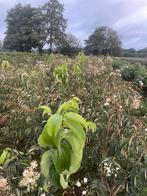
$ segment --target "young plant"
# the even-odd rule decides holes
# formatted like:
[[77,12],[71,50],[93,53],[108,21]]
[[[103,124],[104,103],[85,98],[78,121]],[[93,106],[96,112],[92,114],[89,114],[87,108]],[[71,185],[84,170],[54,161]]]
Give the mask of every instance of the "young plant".
[[10,65],[8,61],[4,60],[2,63],[2,69],[5,70],[10,68]]
[[[70,175],[78,171],[80,167],[83,155],[83,151],[85,144],[86,136],[86,132],[90,129],[95,132],[96,126],[92,122],[88,122],[78,113],[79,109],[78,105],[79,103],[79,99],[75,97],[69,101],[62,104],[58,109],[56,113],[51,115],[46,124],[38,140],[38,142],[41,147],[46,149],[42,157],[41,164],[41,172],[44,177],[44,188],[47,192],[49,182],[54,185],[58,187],[62,187],[64,189],[68,188],[68,183]],[[47,113],[51,110],[49,108],[43,113]]]
[[77,56],[76,59],[76,64],[78,64],[81,68],[85,66],[87,61],[87,58],[84,53],[80,52]]
[[73,67],[73,72],[74,74],[79,76],[82,72],[80,66],[78,64],[74,64]]
[[53,74],[53,75],[59,84],[64,85],[62,86],[66,86],[68,82],[69,73],[68,72],[68,67],[67,63],[63,63],[63,64],[56,67],[55,68]]

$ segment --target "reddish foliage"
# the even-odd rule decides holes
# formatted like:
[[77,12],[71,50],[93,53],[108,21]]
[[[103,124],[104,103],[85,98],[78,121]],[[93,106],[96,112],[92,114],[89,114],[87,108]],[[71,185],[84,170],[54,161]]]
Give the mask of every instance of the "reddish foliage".
[[0,116],[0,127],[4,127],[6,124],[8,119],[4,116]]

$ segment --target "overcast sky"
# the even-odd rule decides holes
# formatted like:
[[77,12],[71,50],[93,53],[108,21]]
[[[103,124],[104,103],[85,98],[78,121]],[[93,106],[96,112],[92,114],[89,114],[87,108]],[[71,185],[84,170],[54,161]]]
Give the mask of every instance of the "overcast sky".
[[[123,48],[131,48],[133,47],[137,49],[147,47],[147,0],[89,0],[58,0],[64,4],[65,10],[64,14],[68,21],[68,27],[67,31],[73,34],[81,40],[85,40],[92,33],[96,27],[103,25],[109,26],[116,30],[119,34],[123,43]],[[48,0],[0,0],[0,39],[4,39],[5,25],[4,21],[6,17],[7,10],[14,6],[15,4],[20,2],[23,4],[31,4],[35,6],[41,5]]]

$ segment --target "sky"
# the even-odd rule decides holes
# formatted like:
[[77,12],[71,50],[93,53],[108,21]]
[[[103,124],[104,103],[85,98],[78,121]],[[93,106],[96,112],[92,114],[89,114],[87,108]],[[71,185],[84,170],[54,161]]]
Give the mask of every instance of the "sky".
[[[89,0],[58,0],[62,3],[64,3],[64,9],[65,7],[64,16],[68,21],[68,25],[67,32],[75,35],[79,39],[83,42],[83,41],[87,39],[90,34],[94,32],[95,28],[99,27],[104,25],[112,27],[113,29],[117,31],[123,43],[123,48],[132,48],[139,49],[147,47],[147,0]],[[33,6],[40,6],[48,0],[0,0],[0,40],[4,39],[4,33],[6,30],[6,25],[4,21],[7,14],[7,10],[13,7],[20,2],[23,4],[30,4]]]

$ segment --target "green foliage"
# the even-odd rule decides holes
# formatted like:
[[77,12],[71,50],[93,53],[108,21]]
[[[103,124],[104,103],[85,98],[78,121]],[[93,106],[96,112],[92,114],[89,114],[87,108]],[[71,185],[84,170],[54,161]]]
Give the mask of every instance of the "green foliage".
[[10,67],[9,61],[4,60],[2,63],[2,69],[5,70],[9,69]]
[[83,67],[86,66],[87,60],[87,58],[84,53],[81,52],[77,55],[76,60],[76,64],[78,64],[81,69]]
[[64,39],[65,35],[66,24],[66,20],[65,20],[63,15],[64,7],[58,0],[49,0],[43,7],[43,13],[44,19],[45,29],[47,33],[47,38],[46,40],[49,45],[49,49],[51,53],[53,49],[53,46],[60,46],[62,43]]
[[135,78],[135,68],[132,64],[131,66],[124,67],[121,72],[122,78],[123,79],[127,81],[133,81]]
[[39,145],[44,148],[48,148],[50,149],[45,151],[42,157],[41,164],[41,171],[45,179],[45,185],[49,181],[57,186],[62,186],[64,189],[68,187],[68,183],[70,175],[78,171],[80,167],[82,159],[83,153],[83,149],[85,145],[86,136],[84,132],[92,128],[93,132],[96,128],[95,125],[86,121],[82,116],[77,113],[79,108],[78,107],[78,102],[79,102],[78,98],[74,98],[67,102],[63,103],[58,109],[56,113],[52,115],[48,120],[43,130],[43,131],[38,140]]
[[0,157],[0,165],[3,165],[7,159],[8,155],[9,157],[9,152],[6,148],[5,151],[4,149]]
[[76,75],[82,74],[80,73],[82,72],[80,66],[78,64],[74,64],[72,68],[73,68],[73,73]]
[[6,36],[4,42],[4,48],[8,50],[14,50],[24,52],[30,52],[32,48],[37,48],[41,50],[44,44],[45,35],[44,33],[44,29],[42,23],[42,14],[39,8],[34,8],[29,5],[22,6],[21,4],[17,4],[16,6],[8,11],[6,22],[7,22],[7,27]]
[[[4,148],[10,148],[13,152],[9,152],[11,156],[6,160],[2,169],[1,175],[8,179],[9,186],[12,187],[14,194],[19,190],[22,195],[39,195],[44,192],[40,190],[45,179],[42,175],[37,184],[34,192],[27,194],[25,189],[19,189],[18,184],[23,177],[23,172],[29,165],[32,160],[36,160],[39,164],[41,151],[40,147],[36,146],[36,141],[41,133],[43,139],[42,145],[44,146],[42,153],[46,161],[42,162],[42,172],[46,175],[50,170],[50,184],[47,184],[44,188],[50,191],[45,195],[82,195],[83,190],[88,195],[111,195],[144,194],[143,191],[146,187],[146,166],[147,162],[146,157],[146,141],[147,137],[146,130],[147,125],[146,112],[146,98],[142,95],[143,86],[139,88],[134,85],[144,78],[145,70],[142,65],[126,62],[122,66],[134,66],[137,71],[135,71],[135,79],[131,82],[123,81],[118,70],[107,71],[106,58],[97,56],[86,57],[86,61],[83,65],[77,64],[77,58],[70,59],[61,55],[43,55],[13,52],[11,53],[0,53],[0,62],[7,58],[11,66],[5,75],[0,65],[0,73],[2,73],[0,80],[0,148],[1,154]],[[82,134],[76,132],[73,127],[79,125],[85,130],[83,122],[79,116],[78,111],[80,111],[82,117],[96,123],[97,131],[93,133],[86,131],[86,139],[80,168],[68,178],[68,174],[63,175],[63,171],[71,162],[70,145],[74,146],[77,140],[75,138],[81,138]],[[68,85],[64,89],[56,82],[53,73],[55,66],[59,66],[65,63],[68,65]],[[62,121],[59,132],[65,133],[66,141],[59,142],[58,128],[62,116]],[[76,104],[78,100],[71,103],[67,102],[70,98],[76,96],[82,101],[80,105]],[[71,127],[74,139],[70,140],[67,125]],[[80,74],[74,73],[74,67],[75,63],[81,70]],[[140,104],[134,109],[134,104],[139,99]],[[94,125],[88,122],[85,124],[92,129]],[[49,135],[46,127],[53,127]],[[63,191],[61,184],[64,186],[68,185],[68,189]],[[78,166],[72,167],[70,171],[74,171]],[[85,177],[88,179],[87,183],[82,182]],[[72,104],[72,111],[67,111]],[[55,158],[49,156],[54,152]],[[77,186],[77,181],[81,183],[80,187]],[[79,141],[75,148],[79,147],[80,143]],[[47,131],[40,133],[42,129]],[[60,145],[60,151],[56,149]],[[36,168],[40,173],[40,167]],[[70,123],[75,121],[74,126]],[[33,147],[37,149],[32,152]],[[64,121],[69,118],[71,121]],[[116,173],[117,166],[120,166]],[[60,106],[62,102],[65,102],[62,106]],[[51,109],[45,105],[50,105]],[[53,121],[54,124],[47,123]],[[66,122],[66,127],[62,124]],[[58,126],[53,126],[57,122]],[[47,169],[43,166],[47,164]],[[37,109],[40,105],[40,110]],[[50,169],[49,165],[51,159]],[[51,185],[56,184],[56,186]]]
[[58,83],[62,85],[62,86],[66,86],[68,82],[68,75],[69,77],[68,68],[68,64],[67,63],[63,63],[63,64],[56,67],[55,68],[53,72],[53,74]]
[[118,58],[114,58],[112,64],[112,66],[114,70],[121,69],[125,66],[125,62],[122,60]]
[[120,56],[121,48],[121,42],[119,37],[117,33],[112,29],[108,27],[104,26],[98,28],[89,36],[88,40],[84,41],[86,42],[86,48],[85,46],[86,53],[91,54],[97,55],[98,54],[103,54],[107,55],[107,54],[111,55],[111,54],[115,56]]
[[64,40],[61,46],[59,46],[58,50],[61,54],[70,56],[71,57],[78,55],[79,51],[80,53],[81,47],[79,40],[75,37],[75,36],[71,34],[67,34],[65,37],[65,42]]

